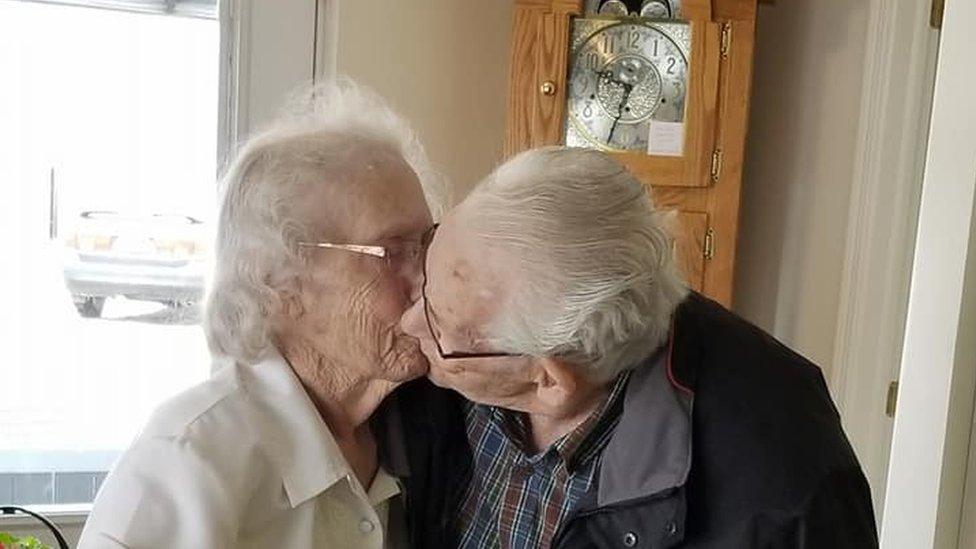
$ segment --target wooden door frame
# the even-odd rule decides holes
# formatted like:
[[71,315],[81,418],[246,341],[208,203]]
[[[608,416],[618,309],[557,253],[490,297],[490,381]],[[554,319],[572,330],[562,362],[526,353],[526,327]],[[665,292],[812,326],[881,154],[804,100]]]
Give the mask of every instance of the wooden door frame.
[[830,373],[830,387],[839,408],[847,432],[871,484],[876,515],[880,523],[884,503],[892,420],[885,415],[888,384],[897,378],[907,308],[911,266],[926,147],[938,35],[929,25],[930,0],[908,0],[901,2],[870,0],[858,144],[855,159],[834,353]]

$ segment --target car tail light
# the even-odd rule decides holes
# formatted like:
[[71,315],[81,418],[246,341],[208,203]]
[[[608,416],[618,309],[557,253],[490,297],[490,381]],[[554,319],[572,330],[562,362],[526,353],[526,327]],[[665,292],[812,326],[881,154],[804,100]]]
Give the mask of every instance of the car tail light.
[[114,239],[113,237],[104,235],[80,234],[76,234],[66,242],[69,246],[79,251],[87,252],[102,251],[107,251],[111,250]]
[[173,257],[184,258],[196,256],[200,253],[200,248],[194,241],[186,240],[156,240],[154,243],[157,251],[164,254],[169,255]]

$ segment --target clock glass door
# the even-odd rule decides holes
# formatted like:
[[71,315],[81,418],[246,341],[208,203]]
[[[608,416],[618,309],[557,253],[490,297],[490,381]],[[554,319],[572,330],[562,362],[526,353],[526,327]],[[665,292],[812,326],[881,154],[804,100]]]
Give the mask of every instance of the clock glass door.
[[[699,187],[712,185],[714,159],[719,152],[714,149],[718,99],[721,31],[718,24],[702,19],[676,20],[677,6],[645,1],[640,11],[607,11],[608,2],[601,4],[597,14],[587,13],[571,18],[568,35],[565,107],[562,138],[566,145],[598,148],[614,154],[646,183],[656,186]],[[641,13],[655,16],[668,14],[666,18],[640,16]]]
[[640,19],[620,20],[613,18],[579,18],[573,23],[565,139],[567,145],[595,147],[615,152],[632,151],[654,154],[681,155],[683,146],[683,132],[691,40],[690,27],[687,23],[644,20]]

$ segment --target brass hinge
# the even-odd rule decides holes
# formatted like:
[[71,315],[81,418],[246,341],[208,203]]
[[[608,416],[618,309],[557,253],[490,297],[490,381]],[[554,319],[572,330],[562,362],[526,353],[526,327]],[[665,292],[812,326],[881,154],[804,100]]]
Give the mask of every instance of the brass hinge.
[[898,381],[892,381],[889,385],[886,400],[885,411],[886,417],[892,418],[895,416],[898,397],[898,391],[899,385]]
[[934,29],[941,29],[943,24],[945,5],[945,0],[931,0],[932,2],[930,16],[930,26]]
[[712,154],[711,164],[710,169],[710,176],[714,182],[718,182],[721,174],[722,166],[722,159],[723,157],[721,149],[715,149]]
[[724,22],[722,25],[720,41],[720,52],[722,57],[724,58],[728,57],[731,45],[732,37],[732,26],[731,22]]
[[714,253],[714,229],[710,227],[707,229],[703,245],[703,257],[707,260],[713,259]]

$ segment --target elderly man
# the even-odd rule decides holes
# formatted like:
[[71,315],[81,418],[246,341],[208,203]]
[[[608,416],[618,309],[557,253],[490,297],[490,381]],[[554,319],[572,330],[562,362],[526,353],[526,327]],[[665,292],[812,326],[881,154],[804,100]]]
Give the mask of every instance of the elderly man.
[[[428,367],[415,340],[399,331],[400,315],[411,303],[419,281],[420,238],[432,223],[425,196],[433,189],[422,150],[406,125],[377,98],[347,82],[332,89],[315,89],[294,117],[284,118],[242,148],[225,176],[216,247],[216,268],[204,324],[214,353],[232,359],[208,381],[162,405],[104,482],[78,547],[183,548],[330,548],[394,546],[406,539],[399,486],[393,475],[403,473],[394,428],[374,430],[370,421],[383,398],[402,382],[424,375]],[[381,465],[376,448],[389,437],[392,458]]]
[[819,369],[760,331],[708,299],[687,291],[672,262],[671,243],[661,214],[655,213],[645,188],[617,162],[601,152],[550,147],[524,153],[504,164],[443,221],[428,248],[423,299],[404,315],[403,330],[417,337],[431,364],[430,378],[438,385],[457,390],[466,401],[421,384],[405,388],[402,403],[412,421],[411,471],[406,488],[417,492],[409,517],[427,546],[512,547],[864,548],[877,546],[869,489],[831,402]]

